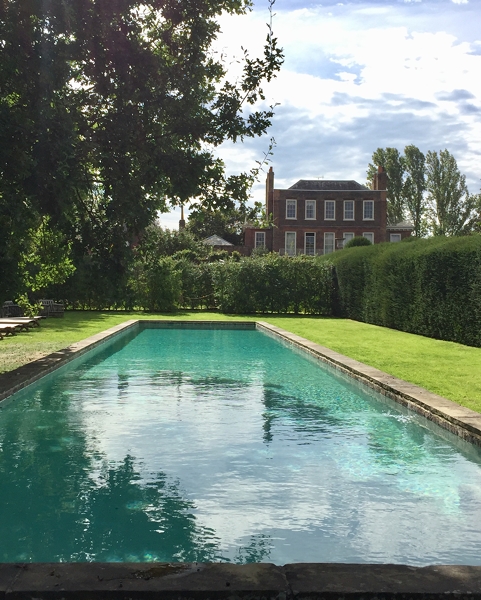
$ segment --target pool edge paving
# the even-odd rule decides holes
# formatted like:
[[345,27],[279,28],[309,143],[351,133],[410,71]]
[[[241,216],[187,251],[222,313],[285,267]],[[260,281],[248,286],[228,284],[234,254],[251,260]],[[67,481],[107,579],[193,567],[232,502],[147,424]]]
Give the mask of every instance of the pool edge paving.
[[0,564],[0,600],[29,600],[33,598],[45,600],[81,600],[126,599],[201,600],[216,599],[283,600],[360,598],[367,600],[430,598],[481,599],[481,567],[453,566],[412,567],[399,565],[308,563],[277,566],[270,563],[254,563],[243,565],[224,563],[37,563],[9,564]]

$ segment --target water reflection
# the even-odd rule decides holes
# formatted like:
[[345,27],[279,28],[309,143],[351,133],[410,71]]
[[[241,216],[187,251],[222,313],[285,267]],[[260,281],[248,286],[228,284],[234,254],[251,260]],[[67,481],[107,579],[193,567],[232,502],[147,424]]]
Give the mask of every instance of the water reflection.
[[206,331],[144,331],[128,345],[120,339],[110,353],[104,350],[73,369],[22,394],[0,413],[0,561],[104,560],[109,561],[271,561],[280,564],[297,561],[394,562],[426,564],[434,562],[480,564],[481,551],[481,514],[480,451],[446,434],[436,435],[419,418],[364,394],[257,332],[214,332],[215,345]]

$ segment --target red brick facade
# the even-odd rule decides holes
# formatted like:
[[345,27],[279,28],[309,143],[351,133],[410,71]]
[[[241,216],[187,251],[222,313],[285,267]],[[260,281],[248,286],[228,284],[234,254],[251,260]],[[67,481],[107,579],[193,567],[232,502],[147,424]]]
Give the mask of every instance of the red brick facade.
[[[271,167],[267,176],[266,187],[266,211],[275,226],[265,229],[249,227],[245,229],[245,246],[253,249],[263,241],[268,250],[285,254],[325,254],[340,248],[351,238],[357,236],[366,236],[374,243],[390,241],[390,232],[386,225],[387,217],[386,195],[387,175],[381,166],[376,174],[371,189],[352,181],[301,180],[287,190],[274,188],[274,173]],[[400,233],[402,238],[410,235],[410,226],[404,223],[405,227],[396,229],[396,234]]]

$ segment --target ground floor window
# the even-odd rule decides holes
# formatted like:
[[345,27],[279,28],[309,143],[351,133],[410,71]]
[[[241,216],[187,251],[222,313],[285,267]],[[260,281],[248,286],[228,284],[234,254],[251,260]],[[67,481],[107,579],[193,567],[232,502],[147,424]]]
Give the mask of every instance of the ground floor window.
[[324,254],[328,254],[334,252],[335,242],[335,234],[330,232],[328,233],[324,233]]
[[289,256],[295,256],[296,254],[296,232],[286,232],[285,235],[285,253]]
[[399,233],[391,233],[390,236],[390,242],[400,242],[401,240],[401,234]]
[[372,243],[370,244],[374,244],[374,233],[370,232],[364,232],[362,235]]
[[316,234],[314,233],[305,233],[305,254],[308,255],[315,255],[315,249],[316,241],[315,243]]
[[353,232],[348,232],[343,234],[343,246],[344,246],[351,240],[355,237]]
[[265,232],[256,232],[255,235],[255,248],[264,247],[265,247]]

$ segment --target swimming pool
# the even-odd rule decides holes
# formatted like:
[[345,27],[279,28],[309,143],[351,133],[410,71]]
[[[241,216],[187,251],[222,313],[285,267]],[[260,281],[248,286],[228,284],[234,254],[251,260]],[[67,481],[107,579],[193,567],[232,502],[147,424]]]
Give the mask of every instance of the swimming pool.
[[19,393],[0,413],[0,561],[174,561],[403,563],[412,564],[481,564],[481,451],[398,405],[372,393],[258,331],[166,329],[149,329],[124,335],[79,362]]

